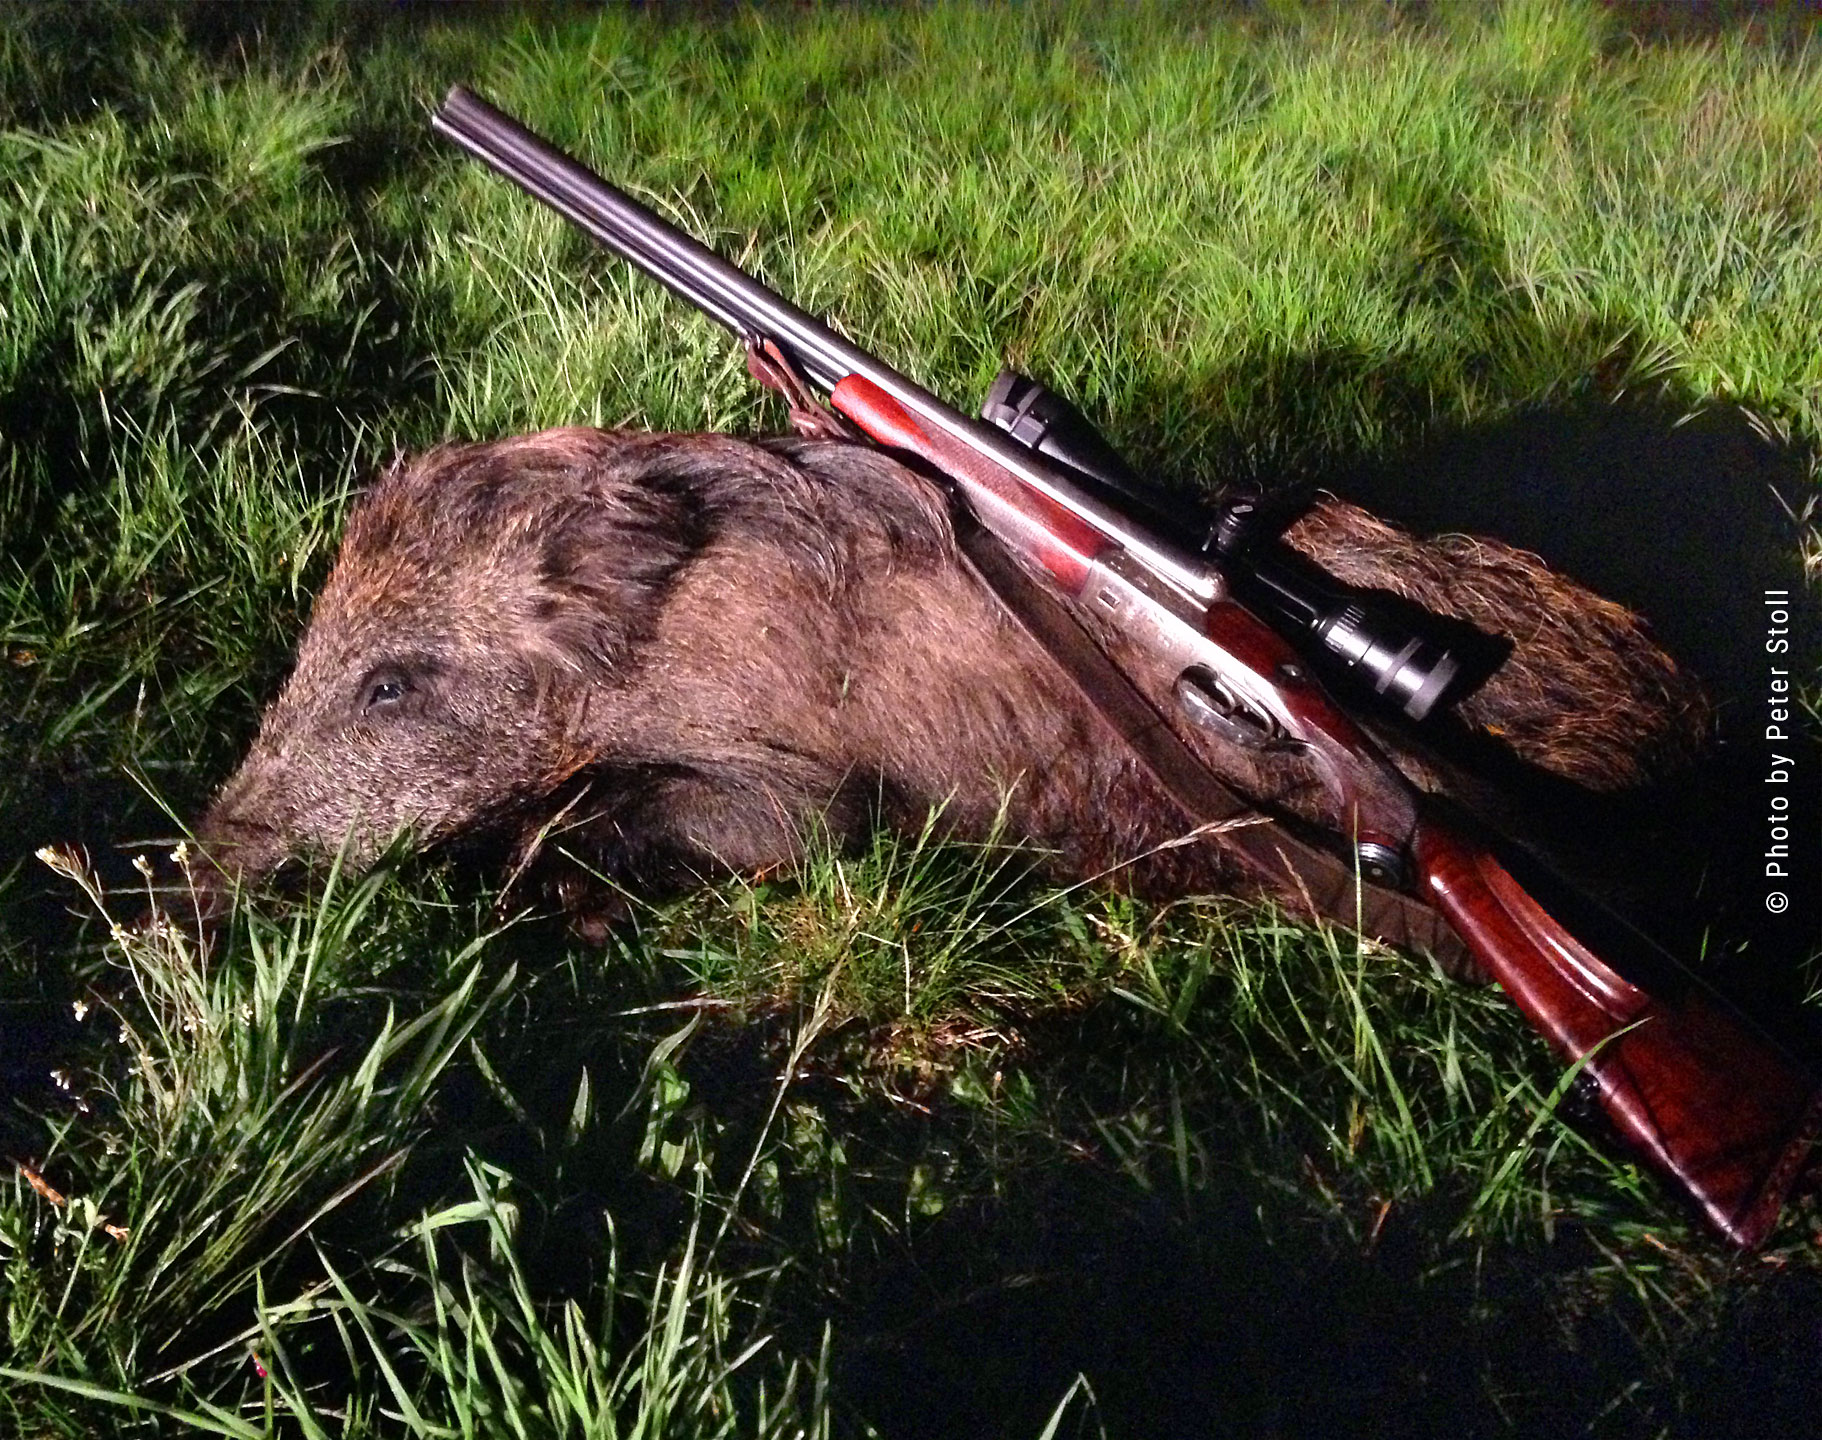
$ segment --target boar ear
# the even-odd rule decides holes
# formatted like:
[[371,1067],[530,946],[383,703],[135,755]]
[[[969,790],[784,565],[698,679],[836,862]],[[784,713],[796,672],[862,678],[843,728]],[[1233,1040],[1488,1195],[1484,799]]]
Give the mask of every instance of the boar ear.
[[571,672],[621,668],[651,631],[667,583],[706,539],[698,508],[682,496],[646,491],[580,497],[558,509],[543,534],[539,559],[541,592],[534,606],[533,652]]

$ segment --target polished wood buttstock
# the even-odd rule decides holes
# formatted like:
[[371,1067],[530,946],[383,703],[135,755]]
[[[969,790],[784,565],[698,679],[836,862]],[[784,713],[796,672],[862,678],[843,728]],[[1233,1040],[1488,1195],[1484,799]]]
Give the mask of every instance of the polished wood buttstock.
[[1644,1159],[1687,1191],[1711,1222],[1736,1243],[1750,1249],[1765,1240],[1822,1124],[1822,1098],[1813,1079],[1745,1019],[1693,981],[1674,999],[1652,995],[1618,974],[1557,923],[1484,846],[1427,817],[1420,825],[1413,845],[1423,891],[1459,932],[1474,955],[1564,1059],[1582,1062],[1613,1125]]

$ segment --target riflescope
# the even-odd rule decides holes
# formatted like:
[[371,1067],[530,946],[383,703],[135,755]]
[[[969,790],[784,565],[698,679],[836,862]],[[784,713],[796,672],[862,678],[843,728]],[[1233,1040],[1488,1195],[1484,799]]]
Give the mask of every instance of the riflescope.
[[997,377],[983,406],[982,417],[1021,444],[1076,473],[1118,506],[1135,507],[1216,557],[1237,599],[1291,635],[1312,639],[1329,667],[1364,685],[1412,719],[1422,721],[1465,675],[1442,621],[1415,606],[1343,585],[1283,544],[1253,501],[1230,501],[1212,519],[1203,508],[1166,496],[1140,477],[1070,402],[1029,378],[1006,368]]

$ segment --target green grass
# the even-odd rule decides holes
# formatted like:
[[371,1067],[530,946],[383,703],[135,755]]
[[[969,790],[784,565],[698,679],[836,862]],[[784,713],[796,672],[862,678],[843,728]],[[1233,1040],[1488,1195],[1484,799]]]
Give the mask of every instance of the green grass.
[[[1795,1207],[1764,1257],[1731,1257],[1635,1169],[1557,1118],[1559,1073],[1497,995],[1450,986],[1422,965],[1216,898],[1150,908],[1090,890],[1053,894],[995,855],[905,840],[636,914],[604,951],[539,916],[501,916],[487,880],[402,861],[312,897],[246,906],[206,968],[175,931],[116,931],[143,901],[131,858],[199,809],[253,731],[362,481],[400,447],[572,422],[757,430],[780,424],[721,334],[428,136],[427,106],[465,80],[939,391],[963,403],[1007,360],[1057,383],[1169,484],[1282,483],[1412,465],[1463,436],[1509,441],[1534,421],[1630,416],[1662,441],[1730,425],[1811,505],[1822,433],[1822,63],[1803,17],[1667,28],[1592,5],[760,9],[704,19],[615,12],[50,5],[0,15],[0,945],[1,1428],[20,1435],[1371,1434],[1803,1434],[1822,1290],[1813,1203]],[[1822,567],[1813,532],[1790,531],[1788,551]],[[1465,508],[1476,476],[1437,472]]]

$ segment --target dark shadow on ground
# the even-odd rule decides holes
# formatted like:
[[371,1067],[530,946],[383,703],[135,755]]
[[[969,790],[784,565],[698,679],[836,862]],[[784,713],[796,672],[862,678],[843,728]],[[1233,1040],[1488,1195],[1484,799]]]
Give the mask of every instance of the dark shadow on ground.
[[[1822,616],[1801,575],[1799,521],[1811,488],[1805,456],[1764,439],[1740,412],[1717,406],[1696,412],[1593,403],[1523,416],[1443,437],[1392,463],[1346,471],[1329,482],[1343,496],[1421,532],[1456,531],[1488,535],[1538,553],[1554,567],[1641,614],[1676,661],[1702,679],[1716,705],[1716,739],[1695,771],[1648,800],[1651,853],[1640,858],[1682,878],[1697,907],[1676,938],[1698,942],[1704,926],[1722,950],[1744,945],[1775,964],[1790,966],[1812,955],[1822,941],[1822,746],[1779,686],[1814,685],[1822,672]],[[1768,909],[1773,891],[1790,897],[1786,911]],[[1619,833],[1589,838],[1596,844],[1624,843]],[[1773,834],[1782,816],[1789,816],[1788,835]]]
[[131,921],[139,907],[134,895],[143,882],[132,868],[130,838],[168,834],[172,823],[139,786],[112,765],[82,765],[70,761],[28,768],[0,787],[7,823],[0,858],[0,1156],[36,1155],[45,1137],[36,1115],[60,1112],[67,1105],[52,1075],[82,1049],[82,1030],[73,1017],[72,1002],[85,994],[93,976],[72,972],[70,959],[100,920],[78,888],[34,858],[40,846],[54,846],[84,855],[108,892],[116,920]]
[[[1418,530],[1482,533],[1537,552],[1558,569],[1646,616],[1660,642],[1710,686],[1726,713],[1761,701],[1766,677],[1764,593],[1773,589],[1802,593],[1797,512],[1809,489],[1803,456],[1764,440],[1740,412],[1713,406],[1685,420],[1675,411],[1592,404],[1574,409],[1545,411],[1446,436],[1392,464],[1337,474],[1332,487],[1358,503]],[[1822,632],[1811,609],[1789,661],[1814,674],[1822,667]]]
[[[1408,1435],[1809,1436],[1822,1297],[1810,1276],[1764,1287],[1723,1327],[1713,1351],[1691,1344],[1654,1353],[1635,1330],[1640,1316],[1592,1313],[1565,1320],[1572,1259],[1598,1259],[1574,1238],[1547,1254],[1526,1246],[1461,1251],[1440,1263],[1425,1228],[1440,1219],[1413,1210],[1392,1218],[1373,1249],[1351,1248],[1317,1228],[1272,1236],[1270,1202],[1255,1188],[1201,1193],[1187,1206],[1143,1198],[1087,1164],[1068,1162],[1020,1178],[1002,1203],[946,1216],[849,1279],[838,1354],[843,1395],[894,1437],[1033,1436],[1078,1373],[1088,1377],[1110,1436],[1250,1435],[1321,1437]],[[1655,1362],[1674,1371],[1640,1387]]]
[[[1814,1275],[1745,1267],[1726,1296],[1675,1315],[1587,1279],[1603,1262],[1596,1244],[1566,1225],[1553,1243],[1444,1241],[1466,1198],[1444,1186],[1422,1202],[1393,1208],[1378,1231],[1325,1215],[1313,1191],[1282,1184],[1311,1134],[1272,1133],[1189,1077],[1119,1005],[1106,1005],[1035,1030],[1029,1065],[1039,1093],[1061,1097],[1057,1130],[998,1130],[981,1112],[940,1099],[912,1107],[859,1096],[846,1076],[811,1073],[792,1089],[793,1104],[814,1108],[843,1159],[838,1180],[785,1152],[774,1213],[745,1228],[754,1261],[793,1257],[774,1299],[788,1350],[814,1354],[830,1322],[841,1403],[893,1440],[1035,1436],[1078,1374],[1088,1377],[1107,1436],[1394,1436],[1807,1437],[1822,1303]],[[730,1181],[765,1114],[789,1037],[779,1025],[709,1026],[682,1059],[694,1106],[712,1122]],[[1091,1116],[1119,1117],[1180,1080],[1202,1171],[1183,1187],[1162,1163],[1141,1183],[1098,1142]],[[543,1275],[559,1284],[580,1272],[561,1258],[579,1218],[617,1207],[643,1186],[625,1170],[625,1128],[555,1184],[533,1183],[535,1194],[569,1193],[544,1226]],[[543,1096],[556,1123],[584,1055],[547,1034],[513,1085],[520,1096]],[[950,1204],[938,1215],[909,1214],[908,1179],[917,1167],[945,1176]],[[647,1181],[639,1212],[654,1219],[666,1209]],[[499,1157],[511,1167],[536,1161],[509,1144]]]
[[1738,36],[1748,41],[1795,50],[1814,35],[1822,17],[1808,0],[1603,0],[1613,31],[1613,49],[1637,44],[1654,45],[1704,43]]

